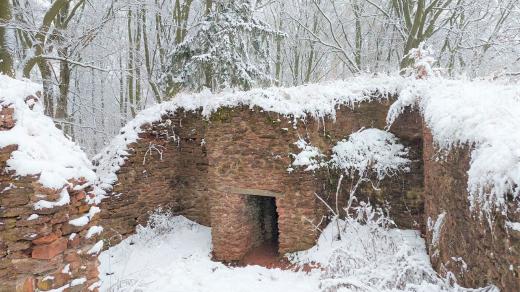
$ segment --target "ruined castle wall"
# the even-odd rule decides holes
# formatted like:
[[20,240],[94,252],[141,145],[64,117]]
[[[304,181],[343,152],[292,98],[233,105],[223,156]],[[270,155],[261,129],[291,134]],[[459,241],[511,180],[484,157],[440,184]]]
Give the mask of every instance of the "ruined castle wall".
[[[444,151],[440,152],[435,145],[430,131],[424,126],[424,171],[425,189],[424,193],[425,207],[425,220],[430,221],[426,238],[427,246],[432,263],[436,271],[444,275],[448,272],[453,273],[461,286],[470,287],[479,287],[493,284],[505,291],[520,291],[520,232],[507,228],[505,222],[505,218],[499,214],[493,215],[495,221],[490,225],[485,217],[479,218],[478,213],[470,211],[469,206],[467,187],[471,148],[469,146],[454,148],[448,152]],[[520,221],[518,213],[508,214],[510,221]],[[517,206],[510,205],[510,210],[516,210]],[[439,154],[444,155],[440,159]]]
[[[97,225],[99,215],[90,216],[88,224],[76,226],[69,221],[85,216],[93,206],[84,201],[87,196],[93,196],[86,190],[77,189],[85,181],[72,181],[66,189],[70,197],[70,203],[50,208],[35,209],[34,204],[40,200],[57,201],[60,197],[61,190],[50,189],[42,187],[36,176],[15,176],[13,172],[7,170],[7,161],[11,157],[11,153],[17,149],[16,145],[0,148],[0,291],[5,292],[24,291],[45,291],[62,287],[69,287],[70,291],[87,291],[87,287],[92,287],[94,292],[98,278],[98,267],[97,252],[88,253],[99,240],[99,235],[95,234],[87,238],[89,228]],[[14,126],[13,113],[13,108],[3,108],[0,112],[0,131],[9,130]]]
[[127,236],[134,233],[137,224],[145,225],[151,212],[158,208],[175,214],[184,215],[190,219],[205,225],[210,225],[206,193],[207,160],[204,140],[205,122],[198,113],[187,113],[179,111],[169,116],[164,116],[162,121],[146,126],[138,141],[129,146],[130,154],[127,160],[117,173],[118,180],[109,196],[101,202],[101,223],[105,228],[105,237],[110,245],[116,244]]

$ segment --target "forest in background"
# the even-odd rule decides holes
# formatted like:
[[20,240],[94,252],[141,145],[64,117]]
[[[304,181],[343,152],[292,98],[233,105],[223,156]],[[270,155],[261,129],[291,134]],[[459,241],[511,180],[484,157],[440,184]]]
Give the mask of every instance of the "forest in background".
[[349,77],[361,74],[406,72],[411,62],[408,53],[422,43],[431,50],[443,75],[452,77],[501,79],[516,78],[520,75],[520,0],[249,0],[0,0],[0,73],[21,78],[28,78],[42,84],[45,113],[53,118],[55,123],[90,154],[96,153],[119,131],[120,127],[148,105],[171,99],[180,92],[239,90],[271,86],[291,86]]

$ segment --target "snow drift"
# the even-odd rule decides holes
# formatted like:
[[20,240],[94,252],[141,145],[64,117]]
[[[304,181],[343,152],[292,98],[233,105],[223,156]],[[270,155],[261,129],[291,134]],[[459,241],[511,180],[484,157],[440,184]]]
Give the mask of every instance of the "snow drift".
[[[65,136],[62,131],[56,128],[51,118],[44,115],[41,102],[36,98],[31,98],[26,101],[27,96],[35,96],[36,92],[41,91],[41,86],[27,81],[16,80],[0,74],[0,106],[14,109],[15,126],[11,130],[0,131],[0,148],[10,145],[17,145],[18,147],[7,162],[8,169],[21,176],[32,175],[39,175],[39,181],[44,187],[56,189],[60,189],[67,185],[69,180],[83,178],[90,182],[96,181],[96,176],[92,169],[91,163],[80,147]],[[66,201],[68,194],[62,197]]]

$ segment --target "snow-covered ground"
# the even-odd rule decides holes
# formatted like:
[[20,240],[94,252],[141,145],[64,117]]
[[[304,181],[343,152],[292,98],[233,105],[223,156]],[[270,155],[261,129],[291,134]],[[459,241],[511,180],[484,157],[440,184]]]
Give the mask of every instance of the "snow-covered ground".
[[285,271],[254,266],[231,268],[220,263],[211,261],[211,235],[210,228],[199,225],[183,217],[155,216],[155,228],[140,228],[137,234],[128,238],[120,244],[100,254],[101,291],[148,291],[152,292],[169,291],[189,292],[204,291],[221,292],[242,291],[246,292],[261,291],[299,291],[303,292],[319,291],[320,277],[320,272],[316,270],[310,273]]
[[425,250],[424,242],[415,231],[384,228],[381,219],[370,218],[369,224],[360,224],[357,220],[340,221],[342,240],[337,240],[337,224],[331,224],[325,229],[316,246],[309,250],[289,255],[292,262],[301,264],[312,262],[319,263],[323,269],[314,269],[307,273],[287,270],[269,269],[257,266],[238,267],[232,268],[211,260],[211,235],[210,228],[199,225],[183,217],[174,217],[156,214],[152,216],[151,227],[138,227],[138,232],[100,255],[101,267],[101,291],[151,291],[155,292],[168,291],[254,292],[259,291],[279,292],[332,291],[470,291],[448,285],[448,280],[439,278],[433,270]]

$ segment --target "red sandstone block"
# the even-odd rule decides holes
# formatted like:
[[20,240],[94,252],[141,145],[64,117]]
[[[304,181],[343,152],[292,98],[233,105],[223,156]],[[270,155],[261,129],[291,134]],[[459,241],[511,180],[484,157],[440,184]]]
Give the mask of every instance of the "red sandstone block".
[[59,272],[54,274],[53,284],[53,288],[56,288],[61,287],[68,283],[71,279],[71,277],[69,274],[61,273],[61,271]]
[[87,204],[83,204],[85,205],[80,205],[78,208],[78,213],[80,214],[87,213],[90,209],[91,206]]
[[77,192],[79,193],[75,195],[76,200],[80,201],[81,200],[85,198],[86,197],[86,193],[83,191],[79,191],[81,192]]
[[79,246],[80,244],[80,235],[76,234],[71,240],[69,236],[69,240],[68,242],[69,248],[75,248]]
[[32,258],[39,259],[51,259],[55,256],[63,252],[67,247],[67,239],[65,238],[60,238],[49,244],[45,245],[38,245],[33,249],[32,254]]
[[53,215],[51,220],[51,224],[62,223],[66,221],[68,221],[69,217],[69,212],[68,214],[67,210],[63,210],[65,211],[61,211]]
[[98,278],[99,276],[99,270],[97,266],[92,266],[94,267],[89,267],[88,266],[86,275],[87,279],[91,279]]
[[0,111],[0,129],[4,130],[5,129],[10,129],[14,127],[15,122],[13,117],[14,109],[15,108],[12,108],[2,107]]
[[28,277],[19,282],[19,283],[16,290],[22,292],[31,292],[35,291],[35,279],[32,277]]
[[80,256],[77,252],[73,251],[69,251],[65,256],[65,261],[67,261],[69,263],[77,261],[77,262],[81,261],[81,257]]
[[51,233],[47,235],[34,240],[32,242],[37,245],[49,244],[53,242],[58,239],[59,236],[55,233]]

